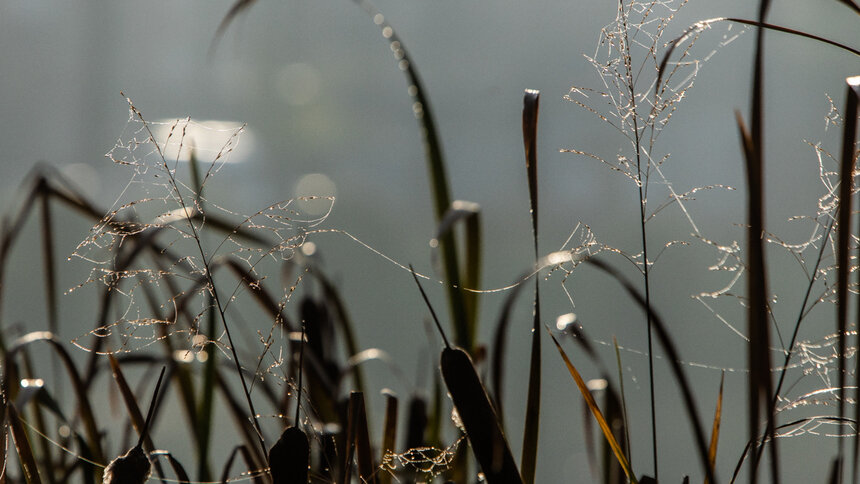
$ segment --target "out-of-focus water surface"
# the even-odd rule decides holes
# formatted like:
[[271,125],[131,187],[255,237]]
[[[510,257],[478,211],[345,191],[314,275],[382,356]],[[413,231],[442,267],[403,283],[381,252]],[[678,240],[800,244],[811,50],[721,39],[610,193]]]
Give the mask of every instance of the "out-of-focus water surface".
[[[350,1],[258,2],[237,18],[210,53],[214,33],[230,1],[73,2],[12,0],[0,8],[0,206],[7,215],[18,207],[27,175],[39,162],[55,166],[106,210],[120,197],[131,173],[103,156],[133,129],[123,91],[150,122],[189,117],[206,125],[195,142],[221,127],[248,125],[235,151],[207,187],[207,198],[238,213],[252,213],[276,201],[312,194],[336,196],[331,213],[321,227],[349,232],[373,251],[336,231],[311,237],[324,268],[338,284],[357,327],[360,346],[388,351],[409,382],[398,381],[384,365],[371,366],[370,408],[382,408],[378,391],[387,386],[406,396],[438,348],[428,345],[423,324],[428,315],[407,273],[392,260],[433,276],[431,240],[435,230],[420,132],[403,77],[385,39],[365,12]],[[590,113],[563,99],[572,85],[606,89],[583,54],[594,55],[601,27],[615,19],[615,3],[592,1],[487,2],[446,0],[434,2],[379,2],[377,6],[398,31],[424,79],[443,142],[453,197],[480,203],[484,243],[483,289],[505,287],[533,262],[521,130],[522,93],[526,87],[542,91],[539,131],[540,252],[560,250],[577,223],[587,224],[600,241],[634,254],[639,251],[638,194],[630,180],[591,159],[559,151],[568,147],[597,152],[610,159],[630,149],[625,139]],[[703,238],[723,245],[743,238],[745,182],[733,110],[747,113],[753,30],[722,46],[743,28],[718,23],[702,35],[693,53],[700,60],[716,49],[658,141],[658,152],[673,154],[662,169],[678,193],[704,185],[729,185],[738,191],[703,191],[686,204]],[[767,196],[769,229],[793,243],[808,237],[809,225],[786,222],[791,215],[812,215],[824,190],[811,144],[821,140],[838,153],[838,129],[824,130],[830,95],[838,108],[844,105],[844,77],[857,74],[857,59],[833,48],[779,34],[768,34],[766,73]],[[689,296],[723,287],[732,277],[707,272],[718,256],[696,237],[682,212],[671,205],[649,224],[653,248],[679,238],[693,243],[664,252],[653,268],[655,306],[670,326],[695,387],[703,421],[709,426],[722,368],[726,370],[723,434],[718,459],[719,476],[728,478],[745,442],[745,340]],[[586,267],[566,280],[574,307],[555,275],[544,284],[542,313],[551,327],[559,315],[574,311],[614,373],[613,334],[621,346],[633,442],[633,464],[638,473],[651,473],[644,318],[615,282]],[[537,481],[592,481],[581,431],[583,415],[579,394],[554,350],[545,338],[543,415]],[[37,223],[31,221],[14,251],[2,318],[5,331],[45,329]],[[675,380],[663,360],[656,360],[661,480],[678,481],[685,475],[700,476]],[[856,18],[835,1],[774,3],[771,21],[857,44]],[[527,372],[530,304],[523,296],[511,327],[506,412],[509,438],[519,456]],[[783,440],[784,469],[794,482],[821,480],[836,449],[835,439],[809,435]],[[806,279],[797,262],[778,250],[771,258],[776,319],[787,340]],[[755,6],[742,2],[693,2],[677,12],[666,41],[697,20],[717,16],[755,17]],[[68,341],[92,328],[94,290],[63,296],[60,335]],[[88,233],[87,221],[60,209],[57,252],[63,262]],[[181,428],[180,416],[164,415],[153,433],[157,443],[190,461],[191,436],[170,431],[169,422]],[[505,290],[481,296],[481,337],[490,342]],[[830,308],[813,313],[800,338],[815,341],[834,331]],[[85,261],[75,259],[60,266],[61,288],[74,287],[90,273]],[[727,322],[744,333],[742,307],[720,301]],[[589,379],[600,374],[571,344],[567,348]],[[665,184],[654,178],[652,209],[666,198]],[[439,309],[445,308],[442,287],[430,285],[430,296]],[[233,444],[225,429],[224,444],[215,454],[225,456]],[[250,333],[243,344],[252,349],[257,337]],[[381,413],[373,413],[371,425],[380,426]],[[608,258],[625,268],[623,257]]]

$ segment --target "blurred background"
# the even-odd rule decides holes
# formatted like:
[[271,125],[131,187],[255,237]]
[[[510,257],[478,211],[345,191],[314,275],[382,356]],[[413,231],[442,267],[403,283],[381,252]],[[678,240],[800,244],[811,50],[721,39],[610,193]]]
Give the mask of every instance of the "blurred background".
[[[208,186],[208,198],[239,213],[251,213],[277,201],[310,194],[337,197],[324,227],[348,232],[375,250],[371,250],[338,232],[314,235],[318,261],[339,287],[356,324],[360,347],[384,349],[408,380],[402,383],[383,365],[371,364],[369,407],[380,409],[384,386],[406,396],[427,379],[440,346],[425,336],[426,310],[408,272],[385,257],[439,279],[429,243],[435,231],[427,169],[407,83],[377,26],[363,10],[349,1],[283,2],[260,0],[236,18],[211,51],[217,27],[232,5],[229,0],[106,2],[8,0],[0,7],[0,207],[7,216],[19,208],[28,175],[39,163],[56,167],[106,210],[119,198],[132,173],[104,156],[133,129],[124,92],[151,122],[185,117],[247,128],[230,159]],[[453,197],[480,204],[485,253],[482,290],[506,287],[533,263],[521,125],[523,89],[542,91],[538,141],[541,253],[561,249],[578,223],[587,224],[599,241],[633,254],[639,251],[638,194],[631,181],[594,160],[560,151],[571,148],[596,152],[610,159],[630,151],[626,139],[591,113],[564,99],[572,85],[606,89],[585,55],[595,54],[601,28],[615,19],[617,4],[604,1],[509,1],[449,0],[401,2],[382,0],[375,4],[398,31],[424,80],[442,139]],[[747,111],[754,36],[751,29],[726,46],[721,44],[743,31],[739,25],[717,24],[702,34],[692,54],[703,61],[694,85],[658,141],[659,153],[672,153],[663,170],[677,192],[719,183],[739,190],[703,192],[686,204],[703,237],[723,246],[743,240],[745,182],[733,110]],[[808,239],[812,226],[788,217],[813,214],[824,191],[812,143],[820,141],[838,153],[839,129],[825,130],[830,96],[840,110],[844,104],[844,78],[858,73],[858,59],[837,49],[776,33],[767,34],[766,187],[769,229],[791,244]],[[692,244],[663,252],[653,271],[655,308],[669,323],[695,388],[705,426],[710,424],[722,369],[727,373],[718,474],[727,481],[746,441],[745,341],[728,324],[744,332],[743,310],[736,299],[717,307],[725,323],[690,296],[724,287],[732,276],[707,270],[719,260],[711,246],[691,237],[691,227],[677,207],[669,207],[649,225],[652,248],[680,239]],[[620,344],[631,423],[634,470],[652,474],[644,317],[614,280],[585,267],[563,282],[557,273],[543,284],[543,316],[552,328],[558,315],[574,312],[611,370],[615,368],[612,335]],[[582,399],[547,338],[544,342],[544,391],[537,482],[592,482],[582,434]],[[700,479],[689,429],[668,364],[656,360],[661,481],[679,482],[685,473]],[[11,261],[22,282],[5,288],[4,331],[45,330],[37,224],[29,223]],[[506,404],[507,430],[516,456],[520,451],[532,304],[525,295],[516,307],[510,331]],[[769,20],[857,46],[857,18],[831,0],[774,2]],[[835,439],[809,434],[784,441],[784,470],[793,482],[821,480],[836,449]],[[783,250],[774,253],[771,266],[777,324],[790,332],[806,280],[800,265]],[[78,258],[65,262],[92,224],[70,213],[58,217],[61,289],[71,288],[87,278],[90,267]],[[698,20],[717,16],[756,17],[751,2],[693,2],[676,12],[665,41]],[[60,337],[68,341],[92,329],[93,290],[63,296]],[[189,436],[171,433],[167,414],[153,432],[156,444],[191,462]],[[506,290],[480,296],[481,338],[489,343]],[[813,313],[800,338],[816,342],[835,330],[830,306]],[[600,374],[568,339],[568,350],[587,380]],[[440,315],[446,313],[442,286],[427,287]],[[652,208],[666,199],[665,185],[656,182]],[[623,257],[607,258],[634,278]],[[213,460],[228,452],[233,442],[227,438]],[[381,413],[374,413],[370,425],[380,425]],[[812,413],[835,413],[825,406]],[[732,291],[743,294],[742,280]]]

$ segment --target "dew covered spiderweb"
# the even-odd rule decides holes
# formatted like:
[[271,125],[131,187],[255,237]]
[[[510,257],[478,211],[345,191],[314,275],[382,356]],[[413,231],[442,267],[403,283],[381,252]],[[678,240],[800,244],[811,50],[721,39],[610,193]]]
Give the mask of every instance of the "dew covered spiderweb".
[[[565,98],[618,133],[619,145],[562,149],[580,159],[595,161],[622,175],[640,191],[643,227],[651,227],[655,220],[671,214],[686,222],[690,237],[660,241],[656,229],[648,233],[650,248],[647,262],[641,246],[629,251],[597,237],[587,225],[579,224],[574,231],[578,239],[588,241],[589,255],[618,256],[642,272],[655,266],[663,253],[675,247],[692,245],[709,248],[713,258],[708,270],[720,281],[715,289],[691,295],[717,324],[725,327],[740,344],[748,344],[745,314],[746,302],[745,240],[719,233],[700,224],[687,204],[711,191],[734,191],[731,186],[717,184],[680,188],[669,178],[671,154],[658,142],[684,100],[689,96],[701,68],[717,51],[739,39],[746,29],[717,18],[703,21],[681,30],[671,25],[686,0],[619,2],[616,19],[602,29],[593,54],[583,56],[598,75],[596,86],[574,85]],[[837,158],[820,142],[807,142],[811,150],[806,160],[818,167],[821,195],[816,206],[788,221],[793,225],[786,236],[778,225],[769,226],[765,238],[771,252],[786,253],[806,277],[799,292],[779,296],[800,309],[800,316],[771,312],[776,335],[772,343],[774,382],[785,372],[785,382],[777,396],[776,409],[784,426],[777,429],[776,436],[823,435],[854,435],[857,427],[853,421],[836,416],[839,396],[835,376],[842,358],[854,378],[856,328],[849,330],[849,346],[844,355],[839,355],[833,328],[836,291],[835,242],[839,181]],[[550,274],[561,274],[561,285],[573,308],[575,296],[566,284],[572,280],[580,259],[560,264]],[[823,124],[827,131],[841,125],[842,119],[831,99]],[[741,373],[747,372],[742,363],[732,368],[706,362],[684,361],[689,366]],[[858,237],[851,235],[851,249],[858,247]],[[856,272],[857,260],[852,255],[850,271]],[[706,36],[719,35],[719,40],[701,41]],[[768,304],[775,305],[779,299],[774,292]],[[803,330],[793,337],[794,325],[801,325]],[[857,283],[852,283],[848,292],[857,294]],[[643,351],[628,346],[627,350],[646,355]],[[854,393],[854,387],[847,387],[846,398]],[[665,57],[665,69],[659,71]],[[857,190],[856,172],[853,190]],[[742,216],[735,221],[742,226]],[[667,56],[669,46],[675,49]],[[597,341],[611,347],[612,343]]]
[[[245,126],[195,122],[189,118],[158,122],[148,122],[129,99],[129,119],[122,134],[106,156],[113,162],[126,168],[131,177],[112,207],[75,249],[73,256],[87,261],[92,267],[89,277],[74,289],[93,284],[104,286],[115,306],[93,330],[73,340],[78,347],[103,353],[120,353],[134,351],[168,337],[184,336],[186,349],[198,350],[207,343],[224,344],[219,331],[213,335],[201,329],[202,317],[215,308],[213,281],[223,280],[221,310],[227,311],[243,288],[254,291],[266,277],[266,273],[300,256],[309,231],[326,220],[334,201],[333,197],[308,197],[277,202],[250,214],[239,213],[225,208],[209,197],[206,188],[231,160],[245,131]],[[327,204],[321,215],[306,215],[297,202],[308,201]],[[295,284],[285,286],[276,299],[282,307],[295,289]],[[230,279],[220,275],[230,271],[237,276]]]

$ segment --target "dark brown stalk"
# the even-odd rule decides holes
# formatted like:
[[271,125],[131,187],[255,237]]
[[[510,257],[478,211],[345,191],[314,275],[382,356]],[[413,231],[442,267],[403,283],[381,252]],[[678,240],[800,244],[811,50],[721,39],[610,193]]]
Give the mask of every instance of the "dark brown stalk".
[[[536,276],[535,284],[530,362],[521,462],[521,473],[524,484],[533,484],[536,470],[540,417],[541,383],[541,346],[539,280]],[[535,261],[538,257],[538,186],[537,163],[537,129],[540,93],[535,90],[525,90],[522,124],[525,156],[530,199],[530,210],[532,222]]]
[[[628,34],[627,17],[623,10],[623,0],[619,0],[619,6],[624,24],[622,30],[624,34],[624,52],[623,56],[633,127],[633,134],[637,172],[636,178],[639,198],[640,230],[642,253],[642,269],[644,284],[646,318],[647,322],[647,344],[649,379],[650,415],[651,422],[652,454],[655,480],[659,481],[655,390],[653,360],[652,323],[652,308],[650,300],[650,272],[648,252],[646,224],[647,216],[646,212],[647,202],[646,188],[648,181],[648,174],[643,178],[641,135],[639,129],[635,86]],[[648,171],[650,165],[645,168]]]

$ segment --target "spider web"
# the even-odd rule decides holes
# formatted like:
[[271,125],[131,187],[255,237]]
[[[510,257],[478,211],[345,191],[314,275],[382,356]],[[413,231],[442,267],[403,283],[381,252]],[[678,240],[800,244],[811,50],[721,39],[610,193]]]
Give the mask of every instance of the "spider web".
[[[218,308],[214,301],[216,280],[229,289],[221,309],[227,311],[243,287],[252,291],[259,288],[267,273],[302,256],[309,230],[323,223],[331,211],[334,197],[305,197],[276,202],[250,214],[242,214],[225,208],[207,196],[206,186],[229,162],[246,128],[195,122],[189,118],[149,123],[129,99],[129,118],[124,131],[106,157],[131,171],[130,179],[113,206],[78,245],[72,255],[90,263],[92,268],[88,278],[72,290],[91,284],[102,284],[116,303],[118,316],[104,315],[105,319],[93,330],[74,339],[73,343],[83,349],[106,353],[120,353],[138,350],[170,336],[183,336],[188,349],[199,351],[205,344],[214,343],[223,348],[222,333],[202,335],[200,325],[205,314]],[[327,208],[320,216],[305,215],[298,203],[307,201],[326,204]],[[296,288],[294,284],[284,288],[278,299],[282,308]],[[215,273],[224,271],[227,267],[239,275],[240,283]],[[183,176],[186,169],[191,173],[189,182]]]

